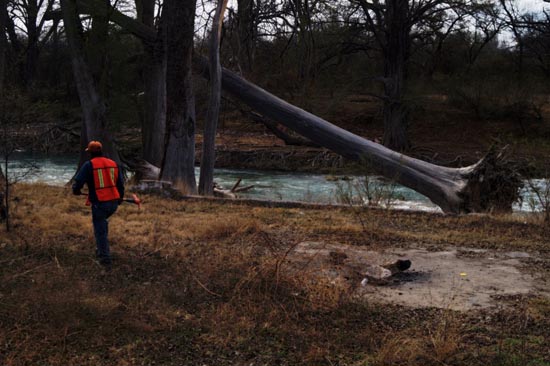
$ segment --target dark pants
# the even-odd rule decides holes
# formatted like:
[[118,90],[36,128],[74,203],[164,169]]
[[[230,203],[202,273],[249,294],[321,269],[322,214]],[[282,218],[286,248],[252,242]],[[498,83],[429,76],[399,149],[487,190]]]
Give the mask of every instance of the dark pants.
[[111,259],[108,238],[108,219],[118,208],[118,201],[109,201],[107,202],[101,202],[92,204],[92,216],[94,231],[96,242],[96,254],[100,261],[100,263],[106,265],[111,264]]

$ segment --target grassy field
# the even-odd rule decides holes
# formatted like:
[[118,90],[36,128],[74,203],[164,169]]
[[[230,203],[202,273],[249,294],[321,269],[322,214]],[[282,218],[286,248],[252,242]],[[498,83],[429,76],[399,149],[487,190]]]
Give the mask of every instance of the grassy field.
[[309,274],[288,269],[286,258],[293,246],[306,240],[320,240],[367,247],[373,250],[420,247],[436,251],[450,246],[501,251],[525,251],[533,256],[525,266],[542,281],[550,275],[550,237],[548,229],[532,218],[480,216],[450,216],[382,210],[288,208],[268,208],[226,203],[174,201],[145,195],[145,207],[140,211],[129,205],[122,206],[110,222],[111,249],[114,255],[114,270],[105,276],[95,261],[90,212],[81,198],[72,197],[67,189],[22,184],[15,188],[14,228],[9,234],[0,228],[0,365],[374,365],[550,365],[550,298],[531,295],[499,299],[496,308],[462,312],[436,308],[417,308],[378,303],[354,296],[354,288],[317,280]]

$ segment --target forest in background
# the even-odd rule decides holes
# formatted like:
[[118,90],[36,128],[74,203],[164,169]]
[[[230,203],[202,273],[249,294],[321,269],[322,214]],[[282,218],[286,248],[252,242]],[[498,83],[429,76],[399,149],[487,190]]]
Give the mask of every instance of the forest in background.
[[[529,136],[531,131],[539,131],[544,122],[550,72],[550,15],[546,13],[520,13],[517,1],[423,1],[410,3],[407,15],[403,49],[404,55],[390,55],[384,11],[376,12],[377,2],[357,1],[263,1],[241,0],[229,5],[221,37],[221,63],[271,92],[317,114],[336,114],[351,97],[372,96],[379,107],[369,110],[363,121],[350,121],[349,125],[373,122],[382,127],[385,99],[392,97],[383,79],[393,75],[387,63],[403,61],[401,101],[404,115],[399,117],[406,125],[425,123],[414,117],[431,101],[436,100],[471,114],[481,123],[488,120],[507,120],[517,126],[520,135]],[[15,123],[66,122],[79,117],[78,96],[70,65],[71,60],[57,2],[52,0],[4,1],[3,20],[6,32],[0,41],[0,71],[3,77],[3,118]],[[147,51],[143,43],[113,23],[108,23],[108,29],[94,31],[93,18],[84,16],[81,30],[86,54],[92,66],[98,87],[107,106],[108,124],[114,131],[143,125],[146,111]],[[197,8],[195,36],[195,53],[204,55],[212,5],[207,3]],[[118,1],[113,5],[129,14],[140,17],[141,2]],[[197,89],[199,122],[207,103],[201,85]],[[151,24],[159,26],[161,8],[157,3]],[[400,147],[414,146],[416,141],[408,139]],[[224,106],[232,108],[232,103],[225,101]]]

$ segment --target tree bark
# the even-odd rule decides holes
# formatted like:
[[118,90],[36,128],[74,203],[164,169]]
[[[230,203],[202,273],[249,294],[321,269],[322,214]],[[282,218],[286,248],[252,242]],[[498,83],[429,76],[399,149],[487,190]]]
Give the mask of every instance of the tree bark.
[[[446,212],[456,213],[465,212],[479,212],[497,209],[511,209],[511,205],[518,197],[522,179],[503,161],[503,155],[493,150],[486,157],[475,164],[464,168],[450,168],[440,166],[406,156],[340,128],[312,114],[282,100],[231,72],[222,68],[222,87],[243,102],[267,117],[277,121],[314,142],[350,159],[369,162],[380,174],[420,193],[426,196]],[[156,36],[154,30],[118,12],[113,19],[118,24],[139,37],[154,41]],[[193,59],[195,70],[204,77],[209,78],[209,65],[206,59],[196,55]]]
[[389,148],[396,151],[405,151],[409,149],[410,145],[407,132],[409,121],[409,113],[408,108],[403,100],[405,87],[406,73],[406,69],[410,46],[409,5],[408,0],[388,0],[386,3],[386,32],[384,32],[386,40],[383,50],[384,58],[384,105],[383,109],[384,131],[384,145]]
[[6,65],[7,43],[6,35],[7,13],[7,0],[0,0],[0,98],[2,97],[4,88],[5,73]]
[[[161,166],[163,157],[166,121],[166,54],[164,48],[164,42],[161,29],[157,33],[157,40],[154,42],[142,41],[145,53],[143,63],[144,97],[144,115],[142,123],[142,138],[143,156],[145,160],[157,166]],[[146,25],[153,29],[155,28],[155,0],[135,1],[139,11],[138,18]]]
[[[32,88],[35,80],[38,66],[40,52],[43,45],[53,32],[53,28],[49,32],[42,33],[46,19],[44,16],[40,17],[41,13],[45,14],[50,13],[54,0],[28,0],[26,1],[19,1],[18,4],[23,15],[23,19],[19,19],[19,27],[23,23],[25,28],[26,44],[24,48],[19,44],[13,46],[17,54],[24,62],[20,62],[19,66],[20,78],[27,89]],[[10,37],[12,41],[17,38],[15,27],[13,23],[13,28],[10,32]]]
[[214,192],[213,189],[213,179],[215,160],[215,140],[218,121],[221,96],[221,68],[219,52],[220,44],[220,39],[225,11],[227,6],[227,0],[218,0],[217,8],[213,20],[209,50],[210,62],[209,72],[210,86],[211,84],[209,103],[204,130],[200,173],[199,186],[199,193],[202,195],[212,196]]
[[167,96],[166,132],[164,156],[160,176],[162,180],[172,181],[173,186],[189,194],[196,194],[197,190],[194,171],[195,153],[195,109],[192,85],[192,61],[195,11],[196,4],[194,0],[165,0],[163,14],[163,25],[165,29],[167,60],[166,90]]
[[116,161],[117,163],[121,163],[119,155],[108,131],[106,125],[106,108],[102,99],[96,89],[90,69],[84,57],[82,41],[79,31],[80,20],[77,12],[76,5],[74,0],[61,0],[62,11],[63,15],[65,30],[70,50],[73,72],[82,109],[83,125],[81,133],[81,147],[80,164],[88,158],[84,150],[89,140],[98,140],[102,142],[105,155]]
[[[85,54],[92,76],[98,92],[104,101],[108,101],[110,92],[108,44],[109,28],[109,15],[101,13],[92,16],[92,23],[85,49]],[[106,6],[110,6],[110,0],[102,0]]]
[[256,29],[254,11],[254,0],[238,0],[237,14],[238,20],[238,60],[240,68],[246,73],[252,72],[255,52]]

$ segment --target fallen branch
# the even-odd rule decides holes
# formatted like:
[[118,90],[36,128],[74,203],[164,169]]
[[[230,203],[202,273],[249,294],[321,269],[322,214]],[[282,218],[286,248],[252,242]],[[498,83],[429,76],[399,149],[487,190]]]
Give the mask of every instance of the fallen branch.
[[236,192],[235,191],[238,187],[240,184],[242,180],[242,178],[241,179],[240,177],[231,189],[230,191],[232,192]]
[[256,187],[254,186],[256,185],[251,185],[247,186],[235,189],[234,192],[236,193],[240,193],[248,191]]

